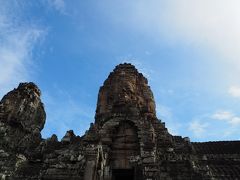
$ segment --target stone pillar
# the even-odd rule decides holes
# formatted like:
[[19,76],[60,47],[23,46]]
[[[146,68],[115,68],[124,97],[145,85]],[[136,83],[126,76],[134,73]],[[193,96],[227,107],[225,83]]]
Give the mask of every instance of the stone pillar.
[[86,157],[87,161],[86,162],[86,166],[84,174],[84,180],[96,180],[97,178],[97,164],[96,164],[98,160],[98,151],[99,153],[98,149],[99,151],[98,147],[92,144],[90,145],[85,149],[86,153]]
[[104,180],[111,180],[111,178],[110,167],[108,166],[107,165],[104,169]]
[[89,160],[91,161],[87,161],[84,175],[84,180],[95,180],[95,161],[93,160]]

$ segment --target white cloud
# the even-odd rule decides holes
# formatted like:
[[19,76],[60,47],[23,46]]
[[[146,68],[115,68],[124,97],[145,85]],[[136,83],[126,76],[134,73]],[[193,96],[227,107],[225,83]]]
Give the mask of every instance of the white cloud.
[[211,47],[221,54],[224,55],[231,60],[239,62],[240,54],[239,50],[240,42],[240,37],[239,33],[240,29],[240,21],[239,23],[240,14],[239,10],[240,6],[240,1],[236,0],[231,0],[227,2],[227,4],[225,0],[204,0],[198,1],[186,0],[181,1],[170,1],[168,4],[168,8],[166,12],[165,10],[166,16],[167,24],[172,31],[183,40],[185,39],[191,43],[202,45],[207,45]]
[[240,125],[240,117],[233,117],[229,122],[233,125]]
[[21,22],[21,12],[18,8],[17,3],[13,5],[9,2],[10,3],[3,3],[0,9],[0,85],[1,89],[0,92],[0,96],[1,96],[14,87],[16,87],[18,83],[22,81],[26,81],[30,79],[29,77],[31,72],[30,69],[33,69],[32,51],[35,45],[40,38],[43,34],[43,30],[39,28],[35,27],[31,24],[25,24]]
[[212,119],[224,121],[230,124],[231,125],[240,125],[240,117],[236,116],[236,115],[229,111],[219,111],[215,113],[211,116]]
[[[170,108],[162,106],[164,107],[157,108],[158,114],[162,113],[165,117],[163,119],[164,122],[166,122],[166,127],[169,128],[170,133],[174,134],[175,135],[183,135],[188,136],[195,141],[204,141],[209,140],[213,141],[218,140],[223,140],[236,139],[239,135],[240,117],[229,111],[216,111],[215,113],[211,114],[205,114],[194,117],[190,122],[179,121],[182,123],[177,122]],[[159,115],[158,115],[160,117],[164,117]],[[159,106],[158,104],[157,107]]]
[[236,97],[239,98],[240,96],[240,87],[238,86],[231,86],[228,91],[228,92],[232,97]]
[[219,111],[215,113],[211,116],[213,119],[222,120],[228,120],[234,117],[234,114],[228,111]]
[[203,137],[205,135],[206,129],[209,125],[210,124],[205,122],[201,122],[198,120],[192,120],[194,121],[190,122],[189,126],[189,130],[193,132],[194,136],[198,137],[199,138]]
[[5,91],[10,88],[12,88],[21,81],[25,81],[29,79],[30,67],[32,67],[31,65],[32,61],[31,56],[32,49],[37,40],[40,36],[41,35],[41,31],[32,29],[29,29],[24,32],[17,32],[13,35],[8,35],[8,37],[6,37],[8,42],[2,43],[0,45],[0,81],[1,91]]
[[230,111],[224,110],[219,110],[212,114],[204,114],[196,117],[189,123],[188,128],[193,133],[193,137],[198,139],[196,140],[200,141],[198,140],[205,140],[203,141],[209,140],[213,141],[218,140],[223,140],[236,139],[240,136],[239,135],[240,117]]
[[[128,28],[131,28],[139,32],[144,33],[152,37],[156,41],[166,39],[165,43],[174,44],[176,43],[187,44],[198,48],[205,49],[209,52],[215,52],[221,57],[225,57],[226,61],[230,61],[235,63],[240,64],[240,53],[239,49],[240,45],[240,10],[240,0],[228,0],[230,1],[222,0],[195,0],[197,1],[189,0],[167,0],[169,1],[153,0],[149,1],[139,0],[140,1],[125,2],[117,3],[109,1],[103,5],[103,9],[104,13],[108,13],[106,17],[112,18],[113,23],[120,24]],[[120,17],[119,15],[123,8],[125,13],[122,13]],[[107,12],[105,6],[109,6]]]

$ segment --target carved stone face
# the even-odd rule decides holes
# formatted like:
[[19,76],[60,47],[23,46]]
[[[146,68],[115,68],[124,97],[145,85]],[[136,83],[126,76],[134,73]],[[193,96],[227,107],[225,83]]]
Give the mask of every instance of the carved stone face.
[[136,75],[134,74],[126,74],[125,72],[121,72],[120,80],[119,84],[116,84],[117,88],[114,89],[118,92],[116,92],[118,95],[120,99],[120,101],[122,101],[126,103],[131,103],[132,99],[135,96],[136,92]]
[[147,80],[143,76],[142,74],[138,73],[134,67],[130,67],[127,65],[118,67],[109,75],[108,79],[104,82],[104,86],[101,89],[99,93],[99,98],[97,112],[96,116],[102,116],[103,114],[114,113],[128,113],[137,114],[141,112],[151,113],[155,114],[155,109],[153,97],[150,88],[147,84]]

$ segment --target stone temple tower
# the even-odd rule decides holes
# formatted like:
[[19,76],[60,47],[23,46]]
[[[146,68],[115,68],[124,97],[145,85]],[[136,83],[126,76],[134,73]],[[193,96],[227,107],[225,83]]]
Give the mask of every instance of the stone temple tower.
[[[101,172],[98,176],[102,177],[107,180],[123,179],[128,177],[136,180],[147,179],[159,176],[159,158],[167,152],[172,153],[174,145],[173,138],[168,132],[164,123],[157,119],[153,94],[149,86],[147,80],[133,65],[125,63],[117,66],[105,81],[99,92],[95,118],[95,122],[91,127],[89,131],[84,138],[87,141],[101,146],[102,157],[99,159],[102,161],[97,172]],[[191,150],[188,139],[179,139],[182,144],[182,148],[188,154]],[[93,169],[85,176],[89,177],[93,173],[95,165],[91,159],[87,165],[87,169]]]
[[226,141],[195,143],[186,138],[171,135],[161,120],[157,119],[154,98],[146,78],[131,64],[124,63],[117,66],[110,74],[99,91],[95,119],[94,123],[91,124],[89,129],[82,137],[76,136],[72,130],[67,131],[66,135],[59,142],[56,135],[52,135],[52,137],[47,139],[43,139],[40,133],[44,126],[46,115],[44,110],[44,106],[40,99],[41,93],[37,86],[33,83],[21,83],[17,88],[6,94],[0,102],[0,179],[19,180],[133,180],[211,180],[218,179],[222,180],[231,179],[235,180],[240,179],[240,141]]

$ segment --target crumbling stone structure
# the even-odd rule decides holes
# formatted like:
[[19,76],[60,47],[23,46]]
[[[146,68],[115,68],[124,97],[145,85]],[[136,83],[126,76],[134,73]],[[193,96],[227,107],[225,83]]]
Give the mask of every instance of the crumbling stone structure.
[[83,137],[76,136],[72,130],[68,131],[60,142],[55,134],[50,139],[42,139],[40,132],[43,128],[46,117],[43,104],[40,99],[41,92],[35,84],[31,83],[21,83],[17,89],[15,89],[4,96],[0,103],[0,179],[19,180],[35,180],[39,179],[48,180],[149,180],[193,180],[202,179],[206,180],[219,179],[240,179],[240,141],[234,141],[197,143],[190,142],[189,138],[183,138],[179,136],[174,136],[169,133],[164,123],[156,117],[154,97],[146,79],[133,65],[125,63],[117,66],[104,83],[99,92],[95,118],[95,122],[91,124],[90,128]]

